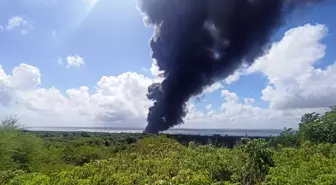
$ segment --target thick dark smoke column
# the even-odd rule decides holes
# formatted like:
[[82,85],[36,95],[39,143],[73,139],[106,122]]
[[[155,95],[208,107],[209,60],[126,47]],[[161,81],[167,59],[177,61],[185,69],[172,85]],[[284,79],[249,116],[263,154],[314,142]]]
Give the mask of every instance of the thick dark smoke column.
[[217,80],[224,78],[233,73],[244,61],[250,65],[261,52],[264,46],[268,41],[270,36],[283,22],[283,18],[295,8],[304,6],[308,3],[318,2],[318,0],[138,0],[138,4],[139,10],[143,13],[146,24],[154,25],[155,32],[150,42],[152,50],[152,58],[156,60],[158,65],[159,69],[164,71],[164,79],[162,83],[155,83],[148,87],[148,92],[147,97],[154,101],[154,105],[150,107],[147,119],[148,124],[144,132],[155,133],[166,130],[175,125],[182,124],[187,112],[186,107],[186,103],[191,96],[201,93],[204,87],[211,84]]

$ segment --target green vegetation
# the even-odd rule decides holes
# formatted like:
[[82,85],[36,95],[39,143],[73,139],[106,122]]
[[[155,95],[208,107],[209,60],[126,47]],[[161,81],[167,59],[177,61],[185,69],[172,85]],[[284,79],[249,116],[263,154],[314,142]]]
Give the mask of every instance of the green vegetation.
[[0,126],[0,184],[23,185],[51,185],[55,184],[66,185],[133,185],[150,184],[170,185],[174,184],[195,185],[232,185],[236,184],[251,185],[263,184],[268,185],[336,185],[336,119],[336,108],[332,106],[330,111],[321,115],[315,113],[303,115],[298,132],[287,128],[280,136],[267,139],[242,139],[232,148],[224,147],[224,139],[217,136],[204,144],[205,139],[200,137],[193,141],[183,140],[181,136],[162,135],[87,133],[76,132],[72,133],[56,132],[30,132],[19,129],[16,119],[11,118],[3,120]]

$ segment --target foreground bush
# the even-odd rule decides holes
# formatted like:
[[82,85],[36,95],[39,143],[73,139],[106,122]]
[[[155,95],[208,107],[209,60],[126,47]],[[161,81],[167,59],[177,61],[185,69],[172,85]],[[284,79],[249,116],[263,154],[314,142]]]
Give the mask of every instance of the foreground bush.
[[93,184],[200,184],[228,184],[234,172],[240,170],[234,165],[240,163],[239,155],[234,154],[239,150],[222,149],[218,149],[208,146],[192,147],[184,147],[175,141],[162,137],[151,137],[143,140],[130,147],[124,152],[119,153],[109,159],[96,161],[86,164],[82,166],[50,175],[46,175],[39,173],[29,173],[17,176],[7,184]]
[[181,144],[175,140],[163,136],[133,135],[122,134],[118,135],[109,135],[85,133],[48,133],[44,132],[36,134],[18,129],[17,120],[3,121],[0,125],[0,184],[25,185],[68,185],[92,185],[122,185],[163,184],[172,185],[176,184],[193,185],[259,185],[263,184],[274,185],[336,185],[336,144],[333,144],[334,134],[324,128],[333,129],[335,111],[333,110],[322,116],[315,114],[306,114],[303,118],[298,132],[292,132],[289,128],[279,137],[273,138],[267,142],[263,139],[243,139],[234,149],[223,148],[221,144],[200,145],[200,143],[192,142]]
[[270,169],[270,172],[267,177],[267,184],[278,185],[288,184],[307,185],[332,185],[336,184],[336,144],[320,144],[314,145],[307,141],[301,148],[297,149],[290,148],[284,149],[276,155],[274,157],[275,163],[275,167]]
[[290,148],[276,152],[268,149],[265,140],[252,140],[241,146],[234,149],[218,148],[210,146],[196,146],[191,144],[187,147],[181,145],[175,141],[162,137],[151,137],[138,142],[126,150],[115,155],[109,159],[95,161],[76,167],[49,175],[38,173],[26,173],[14,176],[8,183],[14,185],[28,184],[49,185],[53,184],[94,185],[114,184],[119,185],[148,184],[183,184],[198,185],[260,184],[269,184],[276,185],[291,184],[295,185],[320,184],[330,185],[335,184],[336,162],[336,146],[331,144],[320,144],[316,145],[308,143],[298,149]]

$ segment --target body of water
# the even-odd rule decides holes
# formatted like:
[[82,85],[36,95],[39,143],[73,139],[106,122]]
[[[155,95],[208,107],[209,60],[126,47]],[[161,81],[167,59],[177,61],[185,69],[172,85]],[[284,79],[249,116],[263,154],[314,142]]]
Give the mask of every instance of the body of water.
[[[164,133],[174,134],[197,135],[210,135],[233,136],[261,136],[259,137],[275,136],[279,135],[282,131],[281,129],[197,129],[177,128],[173,128],[163,132]],[[94,132],[115,133],[142,133],[144,129],[140,128],[132,128],[98,127],[26,127],[25,130],[36,131],[50,131],[73,132]]]

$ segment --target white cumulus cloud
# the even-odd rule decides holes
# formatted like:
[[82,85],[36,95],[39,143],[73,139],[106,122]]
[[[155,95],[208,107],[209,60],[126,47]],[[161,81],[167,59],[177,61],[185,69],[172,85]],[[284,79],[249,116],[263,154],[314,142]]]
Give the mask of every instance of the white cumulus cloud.
[[19,31],[22,35],[26,34],[33,28],[31,24],[25,19],[22,17],[18,16],[14,16],[9,19],[7,24],[6,29],[10,31],[11,30],[15,30],[15,29],[19,30]]
[[72,68],[70,67],[78,68],[83,65],[85,65],[84,59],[78,55],[70,56],[72,55],[66,57],[67,67],[68,68]]
[[211,93],[220,89],[224,87],[223,86],[220,82],[216,82],[216,83],[211,84],[213,85],[208,86],[203,90],[203,94]]
[[[1,109],[0,116],[15,113],[20,116],[23,125],[28,126],[103,126],[144,127],[146,124],[146,118],[148,107],[153,103],[146,98],[147,88],[154,80],[137,73],[132,72],[128,72],[115,76],[104,76],[97,82],[96,87],[91,89],[86,86],[82,86],[62,91],[55,87],[47,88],[41,88],[41,74],[38,68],[26,64],[22,64],[13,69],[11,74],[6,74],[0,66],[0,105]],[[261,108],[253,104],[255,99],[249,98],[241,99],[236,93],[226,90],[222,90],[221,95],[223,99],[219,110],[210,104],[206,106],[207,114],[200,110],[192,103],[187,103],[188,113],[185,119],[186,124],[181,127],[196,128],[272,128],[295,127],[303,114],[307,112],[320,111],[320,109],[306,109],[278,110],[270,108]]]
[[[97,125],[112,126],[110,125],[131,126],[129,125],[143,127],[145,124],[145,118],[151,102],[146,99],[147,87],[154,81],[139,74],[130,72],[124,73],[118,76],[103,76],[97,83],[95,91],[89,92],[89,88],[85,86],[61,91],[55,87],[47,88],[40,87],[41,81],[41,73],[37,68],[26,64],[22,64],[12,70],[12,74],[6,74],[0,67],[0,104],[1,110],[4,110],[0,116],[6,113],[12,114],[17,113],[22,119],[23,124],[30,126],[34,125],[45,126],[64,126],[70,124],[74,126],[81,120],[80,124],[93,126]],[[44,119],[50,118],[48,122],[43,122]]]
[[248,65],[244,63],[243,63],[241,67],[236,70],[233,74],[224,79],[224,82],[227,84],[232,84],[232,83],[237,81],[239,80],[241,75],[246,75],[246,70],[248,67]]
[[160,71],[159,66],[158,68],[157,62],[154,58],[151,66],[150,69],[151,74],[154,76],[160,77],[164,72],[162,71]]
[[[186,123],[180,127],[191,128],[241,128],[258,129],[262,128],[275,129],[281,129],[285,127],[297,128],[298,124],[300,121],[302,115],[306,113],[317,112],[321,113],[327,110],[326,108],[308,109],[291,109],[281,110],[270,108],[262,108],[252,104],[255,101],[251,98],[245,98],[243,102],[241,101],[242,99],[235,93],[227,90],[223,90],[221,94],[223,99],[219,110],[210,109],[206,114],[200,114],[198,110],[194,107],[192,107],[192,119],[187,119]],[[190,116],[187,114],[187,118]]]
[[284,36],[279,42],[273,43],[272,47],[265,55],[261,57],[248,69],[249,73],[256,72],[261,72],[268,78],[269,84],[262,92],[262,99],[270,103],[271,107],[279,109],[296,108],[318,108],[331,106],[336,104],[336,86],[334,82],[336,81],[336,63],[330,65],[325,69],[320,69],[313,66],[325,56],[326,46],[320,41],[328,35],[328,30],[326,26],[318,24],[314,25],[308,24],[306,25],[294,28],[286,32]]
[[239,98],[236,93],[233,93],[227,90],[222,90],[221,92],[221,96],[225,98],[224,99],[228,102],[238,102]]
[[314,25],[308,24],[303,26],[302,26],[291,29],[285,33],[283,38],[279,42],[273,43],[271,49],[263,56],[257,59],[255,62],[248,70],[249,73],[257,72],[261,72],[265,74],[268,78],[271,83],[277,83],[278,80],[284,81],[292,78],[303,73],[308,73],[311,69],[313,64],[324,57],[325,53],[326,46],[319,42],[326,36],[328,30],[326,26],[322,25]]
[[335,70],[336,64],[334,63],[326,67],[326,69],[320,69],[313,66],[325,57],[326,46],[321,42],[328,34],[328,29],[325,25],[317,24],[307,24],[302,26],[296,27],[291,29],[286,32],[281,40],[272,44],[269,50],[265,51],[264,55],[256,59],[253,65],[249,67],[244,66],[238,70],[232,75],[225,79],[225,83],[229,84],[240,79],[240,75],[248,75],[254,73],[261,73],[268,78],[268,85],[262,91],[262,95],[261,99],[269,103],[270,107],[278,109],[297,108],[321,108],[330,106],[336,104],[336,98],[334,95],[336,92],[336,87],[334,81],[336,81]]

